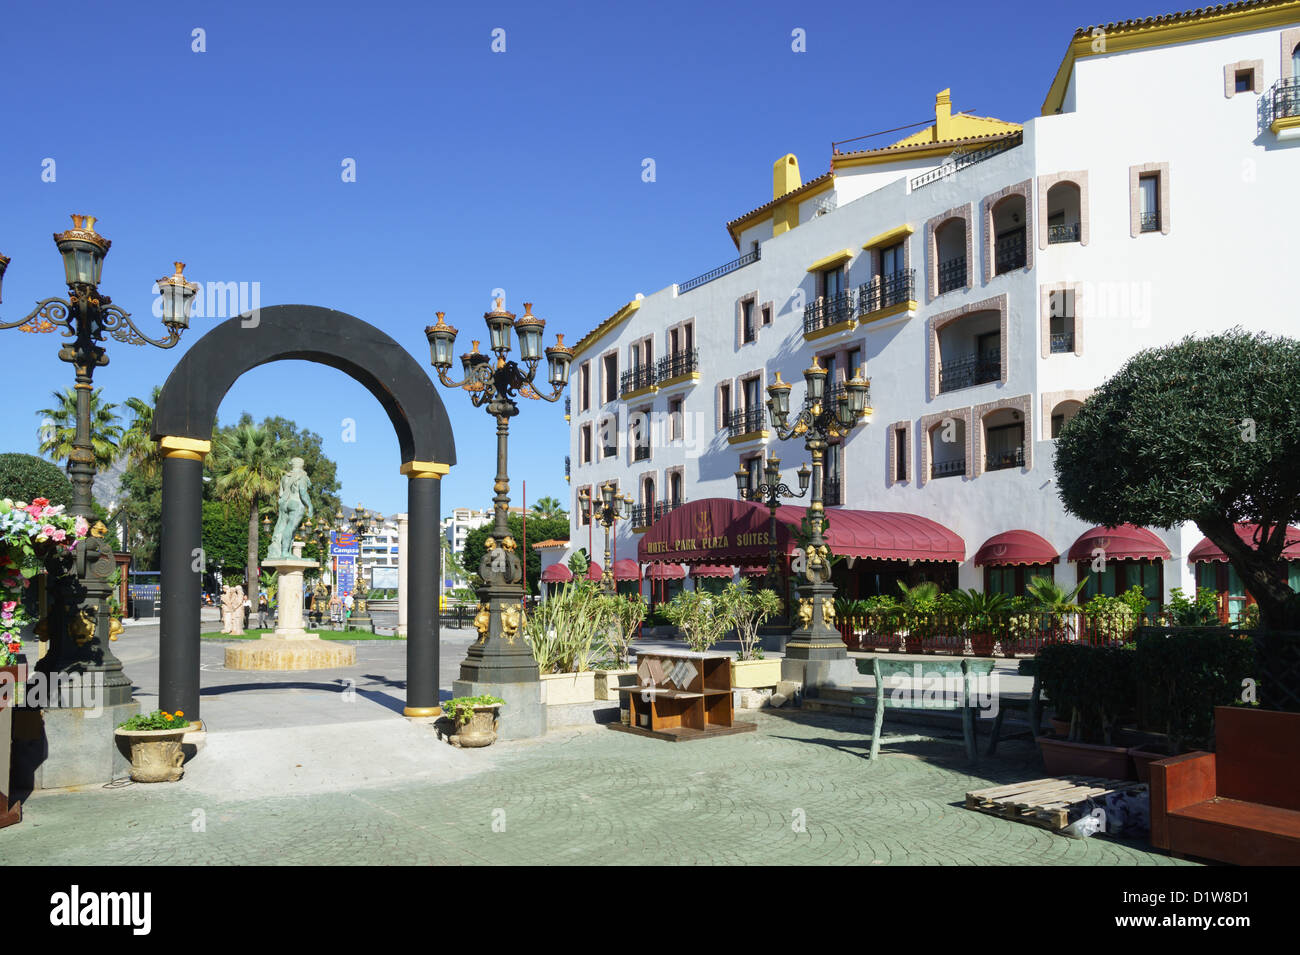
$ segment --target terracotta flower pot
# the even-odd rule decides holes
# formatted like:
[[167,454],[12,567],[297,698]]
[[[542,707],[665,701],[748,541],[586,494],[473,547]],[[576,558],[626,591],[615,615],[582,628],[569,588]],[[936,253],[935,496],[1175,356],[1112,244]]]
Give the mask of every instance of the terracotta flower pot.
[[[500,704],[474,706],[468,722],[458,724],[450,738],[452,744],[461,748],[476,748],[488,746],[497,741],[497,730]],[[456,719],[455,714],[451,714],[451,719]]]
[[1048,774],[1057,777],[1071,775],[1079,775],[1121,780],[1135,779],[1136,775],[1126,747],[1075,742],[1046,736],[1037,738]]
[[993,655],[995,640],[991,633],[973,633],[971,637],[972,651],[975,656],[987,657]]
[[133,781],[145,783],[177,781],[182,777],[184,757],[182,742],[184,735],[197,727],[191,725],[182,728],[158,730],[132,730],[117,728],[114,735],[126,739],[130,751],[131,765],[130,777]]

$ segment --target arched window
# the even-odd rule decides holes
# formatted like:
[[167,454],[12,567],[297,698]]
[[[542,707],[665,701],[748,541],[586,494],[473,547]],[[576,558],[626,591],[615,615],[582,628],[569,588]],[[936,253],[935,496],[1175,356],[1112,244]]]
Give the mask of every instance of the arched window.
[[1292,65],[1292,76],[1293,80],[1300,80],[1300,43],[1298,43],[1293,50],[1291,55]]

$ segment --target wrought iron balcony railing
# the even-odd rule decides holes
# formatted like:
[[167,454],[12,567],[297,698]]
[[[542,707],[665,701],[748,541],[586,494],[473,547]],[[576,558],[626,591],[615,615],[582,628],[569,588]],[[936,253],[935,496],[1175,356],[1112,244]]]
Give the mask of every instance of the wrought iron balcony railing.
[[698,359],[699,351],[697,347],[688,351],[682,351],[671,353],[659,359],[656,378],[658,383],[662,383],[684,375],[698,371]]
[[1160,215],[1158,211],[1156,212],[1145,212],[1140,215],[1140,231],[1144,232],[1159,231],[1161,228]]
[[915,269],[907,269],[881,276],[874,282],[861,285],[858,290],[858,315],[863,316],[915,300]]
[[939,462],[933,462],[931,468],[931,477],[938,478],[956,476],[963,476],[966,472],[966,463],[964,459],[958,460]]
[[747,410],[738,410],[731,412],[727,420],[727,426],[730,437],[738,437],[742,435],[751,434],[764,430],[764,412],[762,408]]
[[986,458],[985,469],[989,471],[1019,467],[1023,467],[1025,462],[1023,446],[1010,451],[998,454],[989,454]]
[[1023,229],[1017,232],[998,238],[995,243],[995,274],[1001,274],[1025,267],[1026,263],[1026,248],[1025,233]]
[[571,398],[566,396],[564,403],[564,413],[566,418],[569,418],[571,415]]
[[1050,353],[1068,353],[1073,352],[1075,348],[1074,340],[1074,332],[1063,332],[1059,333],[1051,333],[1050,340]]
[[968,166],[982,161],[1020,145],[1023,138],[1018,135],[1007,140],[993,144],[982,149],[960,153],[954,156],[937,168],[910,181],[910,188],[914,190],[939,180]]
[[636,461],[648,460],[651,455],[651,445],[639,443],[633,446],[633,460]]
[[940,262],[938,266],[938,289],[940,294],[957,289],[966,287],[967,281],[967,266],[966,257],[962,255],[944,262]]
[[651,504],[638,504],[633,506],[631,514],[631,522],[633,527],[649,527],[684,503],[683,501],[662,501]]
[[1063,224],[1048,225],[1048,244],[1074,243],[1079,242],[1081,234],[1079,223]]
[[620,381],[620,396],[624,396],[632,392],[647,388],[655,384],[655,367],[651,364],[638,365],[622,373]]
[[1278,119],[1300,116],[1300,76],[1281,79],[1273,85],[1265,95],[1264,107],[1266,114],[1268,124]]
[[805,335],[848,320],[854,317],[853,306],[853,290],[845,290],[834,295],[820,298],[804,307],[803,319]]
[[761,254],[759,248],[755,249],[730,262],[685,282],[678,284],[678,294],[684,293],[716,279],[760,260]]
[[564,473],[567,481],[571,476],[571,461],[570,456],[565,455]]
[[992,351],[981,354],[972,355],[939,364],[939,392],[941,393],[999,380],[1001,376],[1000,351]]

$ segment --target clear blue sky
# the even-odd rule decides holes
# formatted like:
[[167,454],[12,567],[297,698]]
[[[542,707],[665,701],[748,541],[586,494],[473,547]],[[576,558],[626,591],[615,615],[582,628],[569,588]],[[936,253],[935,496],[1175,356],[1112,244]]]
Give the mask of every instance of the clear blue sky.
[[[1147,0],[1028,5],[1022,3],[843,4],[834,11],[789,3],[473,4],[301,2],[111,3],[7,3],[0,26],[0,252],[11,256],[0,317],[16,320],[39,298],[65,292],[51,232],[69,227],[68,213],[92,213],[113,243],[101,288],[153,333],[151,285],[180,258],[193,281],[260,283],[262,305],[308,302],[352,313],[388,332],[428,367],[424,327],[439,309],[462,331],[457,348],[485,335],[481,316],[498,286],[515,312],[525,300],[571,343],[639,292],[647,294],[735,257],[723,223],[770,199],[772,161],[795,151],[806,180],[828,169],[830,142],[927,119],[937,90],[952,86],[954,107],[1019,122],[1036,114],[1075,27],[1174,10]],[[221,405],[221,421],[278,412],[318,432],[339,466],[343,499],[389,513],[406,508],[396,439],[376,400],[339,371],[295,361],[263,366],[240,379]],[[37,409],[73,380],[71,366],[56,360],[57,336],[2,335],[8,413],[0,423],[0,450],[36,451]],[[562,469],[568,434],[561,407],[525,401],[510,446],[514,503],[525,478],[530,502],[546,494],[569,500]],[[489,506],[495,439],[487,416],[461,393],[444,390],[461,463],[444,482],[443,506]],[[110,364],[96,375],[110,401],[146,395],[213,320],[200,319],[172,353],[109,342]],[[206,53],[191,52],[193,29],[206,30]],[[341,181],[344,158],[356,159],[357,182]],[[806,53],[790,49],[795,28],[806,30]],[[655,159],[656,182],[642,181],[642,159]],[[56,160],[56,182],[41,181],[44,159]],[[506,52],[490,50],[495,28],[505,29]],[[356,442],[343,442],[344,418],[356,420]]]

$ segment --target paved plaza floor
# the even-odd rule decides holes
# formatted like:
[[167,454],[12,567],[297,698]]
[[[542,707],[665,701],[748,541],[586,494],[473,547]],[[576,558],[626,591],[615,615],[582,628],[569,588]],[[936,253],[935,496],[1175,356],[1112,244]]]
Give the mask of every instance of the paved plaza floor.
[[[433,726],[402,719],[404,643],[359,643],[357,672],[309,671],[298,674],[231,673],[220,668],[219,645],[204,648],[203,710],[211,728],[205,745],[175,784],[122,784],[34,794],[26,804],[24,822],[0,833],[0,864],[409,864],[1006,864],[1179,865],[1141,843],[1102,838],[1075,840],[962,808],[966,791],[1043,775],[1036,749],[1026,741],[1010,741],[977,768],[967,766],[959,735],[889,723],[881,759],[868,762],[870,721],[787,710],[757,711],[757,732],[688,743],[660,742],[593,725],[554,731],[542,739],[498,743],[484,750],[460,751],[437,739]],[[156,633],[132,629],[116,644],[147,708],[156,676]],[[470,638],[452,633],[443,640],[443,685],[448,687]],[[349,679],[356,686],[352,701],[344,702]]]

